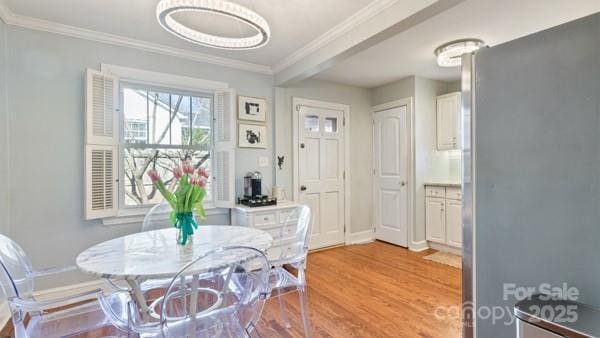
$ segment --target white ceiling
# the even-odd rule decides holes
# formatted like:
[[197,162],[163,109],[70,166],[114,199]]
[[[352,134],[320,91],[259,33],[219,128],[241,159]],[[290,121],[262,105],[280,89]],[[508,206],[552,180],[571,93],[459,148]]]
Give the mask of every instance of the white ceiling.
[[[375,0],[236,0],[234,1],[257,12],[267,20],[271,28],[272,36],[268,45],[259,49],[247,51],[227,51],[203,47],[181,40],[162,29],[156,20],[155,9],[159,0],[0,0],[15,14],[59,23],[150,42],[177,48],[264,65],[272,66],[337,25]],[[215,16],[198,13],[197,25],[208,27],[213,31],[220,31],[228,35],[245,34],[245,28],[239,23],[224,22]]]
[[412,75],[416,75],[439,80],[455,80],[459,78],[459,68],[446,68],[438,67],[433,52],[436,47],[446,42],[462,38],[474,37],[483,39],[490,47],[600,11],[600,0],[468,0],[383,42],[350,57],[319,74],[317,78],[364,87],[373,87],[388,83]]

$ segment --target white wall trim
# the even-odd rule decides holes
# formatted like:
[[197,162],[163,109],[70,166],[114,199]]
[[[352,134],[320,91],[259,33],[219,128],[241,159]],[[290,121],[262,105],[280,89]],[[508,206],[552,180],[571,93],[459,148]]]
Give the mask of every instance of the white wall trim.
[[325,33],[313,40],[279,62],[273,67],[274,73],[277,73],[301,60],[317,50],[325,46],[355,28],[359,25],[374,17],[397,2],[399,0],[376,0],[371,3]]
[[[416,163],[415,152],[415,115],[414,110],[413,97],[409,97],[373,106],[371,109],[372,113],[372,117],[377,112],[403,106],[407,107],[409,134],[409,151],[408,155],[410,163],[408,165],[408,178],[407,182],[408,192],[408,208],[409,212],[408,241],[408,248],[417,251],[423,250],[423,241],[414,241],[414,228],[416,224],[416,205],[415,201],[416,191],[416,180],[415,167]],[[374,203],[375,199],[371,201]]]
[[150,42],[102,32],[82,28],[26,16],[16,14],[11,11],[4,3],[0,1],[0,17],[6,24],[46,32],[103,43],[130,48],[196,61],[263,74],[274,75],[272,68],[268,66],[222,57],[207,54]]
[[[119,210],[117,216],[112,217],[102,218],[102,224],[106,226],[113,226],[131,224],[142,224],[143,221],[146,215],[152,206],[144,207],[128,209],[123,209]],[[230,209],[207,206],[205,209],[207,217],[223,215],[229,215]],[[168,219],[168,214],[164,214],[165,221]]]
[[132,82],[145,85],[166,87],[192,91],[211,91],[229,88],[229,84],[224,82],[212,81],[199,78],[150,71],[134,68],[102,63],[101,66],[101,71],[119,77],[120,81]]
[[292,192],[293,200],[298,203],[299,179],[299,170],[298,166],[299,156],[298,149],[299,137],[298,133],[299,119],[299,106],[306,106],[326,109],[342,111],[345,120],[344,141],[345,145],[344,154],[344,169],[346,174],[346,178],[344,182],[344,222],[345,226],[344,243],[349,245],[352,231],[350,206],[351,196],[350,181],[351,183],[350,156],[350,105],[302,98],[296,97],[292,97],[292,137],[293,161],[292,165],[293,171]]
[[413,246],[411,246],[410,245],[409,250],[415,252],[420,252],[429,249],[429,246],[427,241],[426,240],[422,240],[417,242],[413,241]]
[[357,244],[361,244],[368,243],[374,241],[374,233],[372,229],[368,230],[354,233],[350,233],[348,236],[348,240],[349,239],[347,244],[353,245]]

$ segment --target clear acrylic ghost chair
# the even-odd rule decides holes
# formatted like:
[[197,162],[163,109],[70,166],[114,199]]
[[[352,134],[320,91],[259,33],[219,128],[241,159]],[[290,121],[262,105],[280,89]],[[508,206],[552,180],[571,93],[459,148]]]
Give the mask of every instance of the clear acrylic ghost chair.
[[[306,337],[310,337],[310,330],[307,288],[305,275],[306,265],[309,248],[312,226],[311,209],[305,205],[300,205],[289,214],[281,225],[280,231],[278,235],[274,240],[274,246],[269,249],[267,253],[272,269],[270,272],[269,281],[270,286],[274,295],[278,296],[281,313],[282,318],[286,327],[290,328],[282,295],[289,292],[298,291],[300,300],[301,314],[305,335]],[[289,265],[297,270],[297,275],[294,275],[285,268],[284,265]]]
[[[126,304],[119,307],[108,305],[107,315],[121,327],[126,319],[131,332],[147,337],[250,337],[254,333],[258,334],[255,326],[259,319],[266,299],[270,294],[268,279],[270,266],[266,257],[262,252],[254,248],[237,246],[222,248],[212,251],[188,264],[171,280],[164,294],[150,305],[154,315],[148,319],[141,316],[136,303],[130,298],[123,298]],[[115,308],[128,309],[127,313],[116,313]]]
[[29,259],[19,245],[4,235],[0,235],[0,285],[8,303],[12,318],[14,333],[16,338],[58,337],[73,336],[84,333],[106,336],[123,336],[124,332],[113,326],[101,309],[96,299],[102,293],[100,289],[63,298],[52,300],[38,301],[33,296],[34,278],[73,270],[73,267],[41,270],[34,270]]

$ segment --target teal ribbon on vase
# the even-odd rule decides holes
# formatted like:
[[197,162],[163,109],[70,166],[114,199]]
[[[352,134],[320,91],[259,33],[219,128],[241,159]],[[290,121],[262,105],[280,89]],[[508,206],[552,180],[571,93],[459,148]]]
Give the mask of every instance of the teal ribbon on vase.
[[193,236],[194,230],[198,228],[198,224],[195,219],[192,212],[185,212],[181,213],[176,213],[176,221],[174,226],[177,228],[181,235],[178,238],[180,244],[184,246],[187,242],[189,236]]

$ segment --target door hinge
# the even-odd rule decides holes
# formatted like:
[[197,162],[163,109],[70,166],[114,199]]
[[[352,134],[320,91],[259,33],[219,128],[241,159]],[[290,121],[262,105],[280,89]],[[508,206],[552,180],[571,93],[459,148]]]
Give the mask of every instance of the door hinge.
[[373,169],[373,174],[375,177],[376,173],[376,169]]
[[374,227],[373,228],[373,232],[376,233],[376,229],[378,228]]
[[344,170],[343,174],[343,178],[345,181],[346,177],[346,173]]
[[343,120],[343,125],[345,128],[346,123],[346,119],[344,115]]

